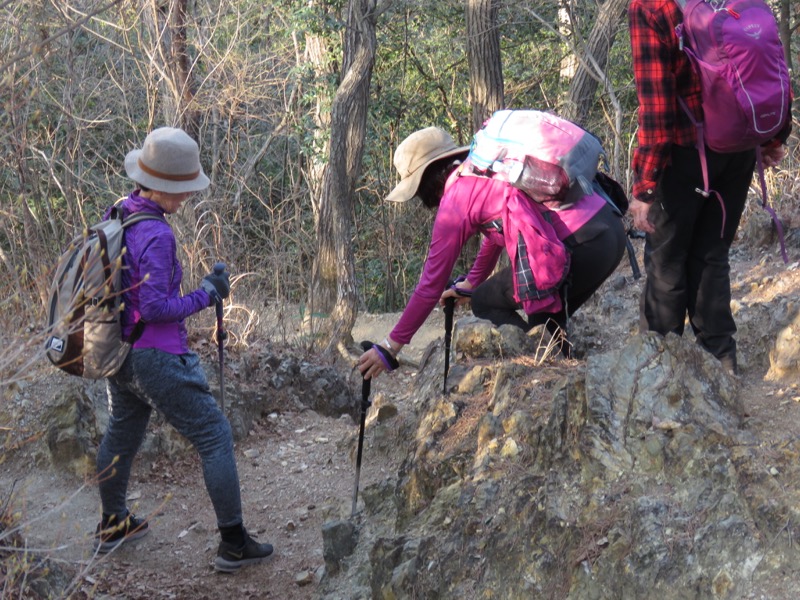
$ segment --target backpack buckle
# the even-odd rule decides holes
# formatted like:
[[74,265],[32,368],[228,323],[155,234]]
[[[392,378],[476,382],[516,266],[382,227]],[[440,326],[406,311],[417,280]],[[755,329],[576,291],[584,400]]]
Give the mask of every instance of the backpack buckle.
[[695,192],[703,196],[704,198],[708,198],[710,196],[710,192],[706,191],[703,189],[699,188],[695,188]]

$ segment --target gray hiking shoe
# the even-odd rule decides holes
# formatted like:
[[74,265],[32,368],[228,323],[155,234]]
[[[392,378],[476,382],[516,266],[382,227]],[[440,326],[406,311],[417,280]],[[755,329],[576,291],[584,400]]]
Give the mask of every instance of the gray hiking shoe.
[[245,531],[245,543],[239,547],[227,542],[220,542],[216,558],[215,557],[214,566],[217,571],[228,573],[236,572],[243,567],[248,565],[260,563],[273,553],[273,546],[267,543],[261,544],[252,539],[249,534]]

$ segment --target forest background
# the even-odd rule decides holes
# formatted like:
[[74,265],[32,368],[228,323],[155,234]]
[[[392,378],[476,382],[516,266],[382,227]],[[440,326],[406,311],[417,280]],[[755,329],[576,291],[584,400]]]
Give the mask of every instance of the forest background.
[[[284,343],[290,335],[286,322],[304,326],[301,343],[308,351],[333,352],[347,343],[358,311],[381,312],[400,310],[412,291],[424,262],[433,216],[414,202],[389,205],[381,201],[394,185],[393,148],[412,131],[434,124],[449,131],[459,144],[468,145],[474,132],[493,111],[503,107],[549,109],[576,121],[600,137],[608,153],[608,171],[629,189],[637,110],[627,31],[627,0],[441,0],[433,1],[379,0],[0,0],[0,316],[4,346],[2,381],[32,376],[42,359],[32,356],[45,337],[45,303],[55,261],[72,238],[101,217],[105,208],[132,188],[122,169],[123,158],[156,126],[181,126],[200,142],[202,163],[213,184],[172,219],[185,269],[184,286],[191,290],[219,259],[225,261],[233,275],[233,293],[225,309],[233,344],[247,345],[263,334]],[[770,195],[779,213],[796,212],[798,151],[793,137],[787,161],[769,174]],[[800,6],[788,0],[773,1],[790,65]],[[466,251],[457,271],[467,269],[472,253]]]

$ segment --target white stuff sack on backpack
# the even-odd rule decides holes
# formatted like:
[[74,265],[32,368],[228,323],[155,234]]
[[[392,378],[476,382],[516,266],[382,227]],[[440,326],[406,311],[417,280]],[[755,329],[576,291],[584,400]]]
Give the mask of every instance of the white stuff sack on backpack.
[[505,180],[524,192],[537,202],[557,202],[572,201],[566,195],[570,189],[579,186],[581,194],[592,194],[592,183],[604,152],[600,141],[593,135],[574,123],[553,114],[535,110],[501,110],[494,113],[475,135],[468,157],[468,163],[474,173]]
[[[108,377],[116,373],[126,358],[131,346],[130,340],[123,339],[120,315],[123,308],[121,298],[122,257],[124,253],[124,232],[127,227],[143,220],[151,219],[164,220],[160,216],[152,214],[136,214],[123,221],[117,210],[113,209],[109,219],[96,224],[74,239],[67,250],[60,256],[49,292],[47,305],[48,333],[45,349],[48,360],[67,373],[89,379],[98,379]],[[138,323],[133,339],[142,333]]]

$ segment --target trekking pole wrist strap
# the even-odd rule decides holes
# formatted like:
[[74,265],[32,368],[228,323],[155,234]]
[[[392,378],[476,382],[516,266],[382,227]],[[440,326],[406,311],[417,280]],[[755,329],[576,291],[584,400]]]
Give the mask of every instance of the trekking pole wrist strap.
[[473,289],[460,288],[456,285],[467,280],[466,275],[460,275],[451,282],[448,287],[462,297],[472,297]]
[[374,344],[372,347],[377,351],[380,358],[386,370],[390,372],[398,368],[399,366],[399,362],[391,352],[391,351],[379,344]]

